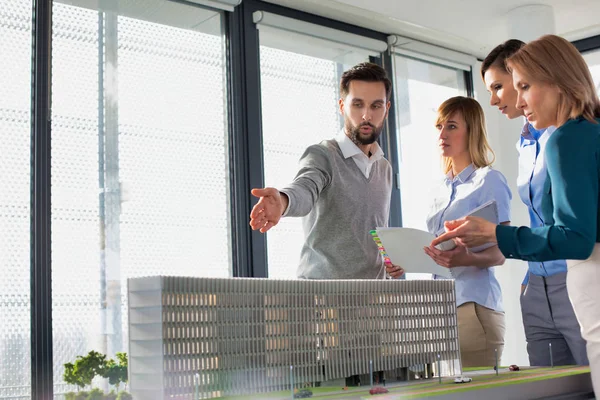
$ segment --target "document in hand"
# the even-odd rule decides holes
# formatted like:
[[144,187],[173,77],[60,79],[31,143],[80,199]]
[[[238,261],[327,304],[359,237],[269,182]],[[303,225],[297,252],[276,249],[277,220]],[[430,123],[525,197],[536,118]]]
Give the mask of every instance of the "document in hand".
[[406,273],[423,273],[434,274],[449,278],[450,274],[449,269],[438,265],[424,252],[423,248],[429,246],[435,235],[428,232],[412,228],[397,228],[377,228],[376,233],[382,245],[383,249],[393,264],[401,266]]
[[[434,274],[445,277],[450,277],[449,269],[438,265],[423,251],[423,247],[427,247],[436,236],[428,232],[417,229],[409,228],[377,228],[374,237],[378,238],[381,243],[379,246],[381,252],[387,256],[392,263],[401,266],[408,273],[425,273]],[[498,223],[498,211],[496,202],[492,200],[466,214],[470,216],[482,217],[491,222]],[[448,246],[443,249],[449,249],[453,246]],[[485,245],[483,247],[489,247]]]
[[495,200],[491,200],[478,207],[467,214],[467,216],[480,217],[485,219],[496,224],[500,224],[499,217],[498,207]]

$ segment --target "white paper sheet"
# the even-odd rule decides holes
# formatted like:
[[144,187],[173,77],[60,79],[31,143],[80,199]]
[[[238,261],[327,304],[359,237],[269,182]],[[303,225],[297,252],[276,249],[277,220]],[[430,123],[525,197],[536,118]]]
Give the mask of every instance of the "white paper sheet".
[[411,228],[376,228],[377,234],[387,253],[392,263],[401,266],[408,273],[426,273],[439,275],[450,279],[450,274],[449,269],[438,265],[424,252],[423,247],[428,247],[435,236],[428,232]]
[[[438,265],[424,252],[423,247],[428,247],[432,241],[436,236],[428,232],[417,229],[409,228],[378,228],[376,230],[379,238],[384,248],[392,263],[400,266],[408,273],[422,273],[433,274],[448,278],[451,277],[449,269]],[[467,216],[472,216],[481,217],[493,223],[499,223],[498,208],[495,201],[491,200],[468,213]],[[477,252],[491,246],[487,244],[469,251]],[[438,235],[444,232],[442,230]]]

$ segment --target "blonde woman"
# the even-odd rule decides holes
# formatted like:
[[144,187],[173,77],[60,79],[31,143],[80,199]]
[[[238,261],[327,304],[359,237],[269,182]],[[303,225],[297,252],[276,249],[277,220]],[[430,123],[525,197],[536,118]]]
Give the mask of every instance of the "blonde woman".
[[[428,230],[435,234],[443,233],[445,221],[458,218],[491,200],[496,200],[499,213],[499,223],[509,223],[511,193],[504,176],[492,168],[489,156],[493,154],[487,141],[483,109],[475,99],[460,96],[448,99],[439,107],[436,127],[439,133],[439,144],[445,178],[435,192],[427,222]],[[453,250],[444,252],[432,247],[424,248],[425,252],[441,266],[448,267],[455,282],[462,367],[495,366],[496,356],[500,359],[504,346],[505,322],[501,289],[494,272],[494,266],[504,264],[504,257],[496,245],[492,243],[474,248],[458,246]]]
[[600,321],[598,309],[600,305],[600,215],[599,211],[600,179],[600,104],[588,66],[575,47],[565,39],[552,35],[547,35],[526,45],[506,61],[512,72],[513,84],[518,93],[517,105],[536,130],[553,125],[558,127],[546,144],[546,160],[549,178],[544,189],[545,195],[542,210],[549,225],[537,228],[498,226],[477,218],[466,218],[446,223],[448,232],[437,238],[432,244],[453,238],[468,246],[475,246],[481,243],[496,242],[506,257],[535,261],[567,259],[567,286],[569,297],[580,325],[583,338],[587,341],[587,353],[590,363],[595,392],[600,394]]

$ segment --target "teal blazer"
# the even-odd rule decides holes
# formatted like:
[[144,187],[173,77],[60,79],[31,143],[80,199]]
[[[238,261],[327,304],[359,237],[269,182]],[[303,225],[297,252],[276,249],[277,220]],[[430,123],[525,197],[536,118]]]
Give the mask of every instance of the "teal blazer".
[[499,248],[506,258],[515,258],[530,261],[544,261],[560,259],[588,259],[596,242],[600,242],[599,184],[600,176],[600,117],[595,124],[581,117],[567,122],[556,130],[547,141],[545,153],[548,175],[544,190],[545,195],[541,205],[546,226],[534,228],[497,225],[496,234]]

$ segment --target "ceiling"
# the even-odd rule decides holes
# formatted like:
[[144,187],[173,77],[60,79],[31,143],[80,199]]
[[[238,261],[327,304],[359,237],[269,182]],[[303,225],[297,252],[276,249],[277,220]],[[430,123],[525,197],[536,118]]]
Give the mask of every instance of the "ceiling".
[[515,18],[508,18],[508,13],[517,8],[530,5],[544,5],[552,7],[556,30],[552,32],[552,23],[545,33],[556,33],[570,40],[575,40],[600,34],[600,0],[536,0],[532,1],[516,0],[493,1],[489,0],[327,0],[265,0],[273,3],[390,34],[396,34],[424,41],[467,53],[483,58],[495,46],[510,37],[510,26],[515,23]]

